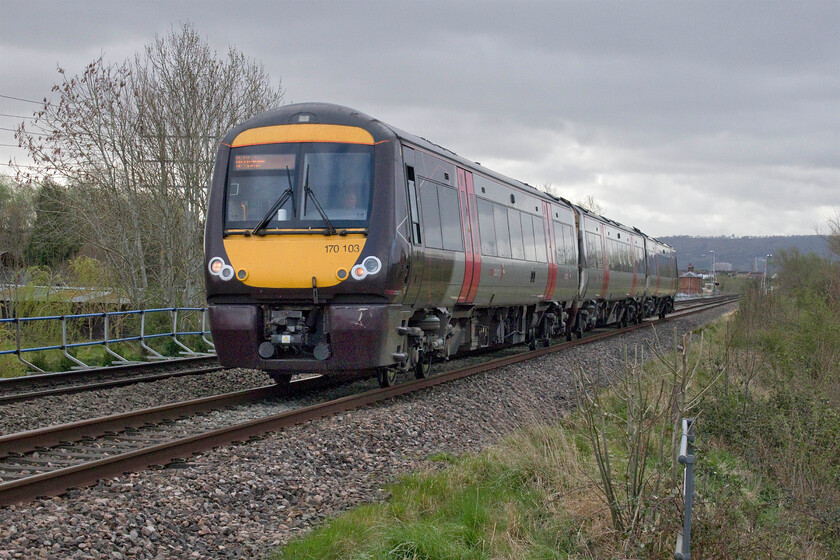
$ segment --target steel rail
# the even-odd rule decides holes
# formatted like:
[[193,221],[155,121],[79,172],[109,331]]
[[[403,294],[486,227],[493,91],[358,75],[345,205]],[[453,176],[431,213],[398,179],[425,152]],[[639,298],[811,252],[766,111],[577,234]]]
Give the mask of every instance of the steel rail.
[[[0,378],[0,405],[50,396],[64,395],[93,390],[106,389],[145,382],[151,382],[174,377],[207,373],[224,369],[220,366],[215,366],[190,370],[172,371],[148,375],[129,376],[132,372],[177,367],[184,364],[216,361],[214,357],[191,357],[162,362],[148,362],[133,364],[122,364],[114,366],[33,375],[10,378]],[[698,298],[677,302],[678,307],[675,312],[708,304],[715,301],[724,299],[731,296],[720,296],[716,298]],[[100,377],[110,378],[114,376],[127,376],[105,381],[75,384],[79,380]],[[29,391],[25,390],[32,385],[65,384],[61,386]]]
[[[164,465],[178,458],[183,458],[217,447],[243,441],[299,424],[366,406],[477,374],[517,363],[576,346],[592,343],[657,324],[661,321],[648,321],[622,329],[603,332],[580,339],[488,361],[441,373],[432,377],[405,382],[392,387],[372,390],[326,402],[297,409],[162,443],[89,462],[6,482],[0,484],[0,505],[7,505],[33,499],[37,497],[62,494],[71,488],[94,484],[101,479],[157,465]],[[674,319],[705,311],[731,302],[719,301],[700,308],[675,314],[665,320]],[[164,415],[185,415],[184,402],[167,406]],[[256,390],[275,394],[276,387],[264,387]],[[34,437],[55,440],[57,436],[39,434]],[[11,442],[17,434],[13,434],[4,441]],[[117,425],[125,420],[116,420]],[[72,433],[73,428],[68,428],[68,433]]]
[[7,395],[0,395],[0,405],[50,396],[65,395],[88,391],[114,388],[129,385],[191,375],[198,375],[217,371],[225,369],[221,366],[162,373],[104,381],[78,385],[71,385],[38,391],[15,393]]
[[[216,365],[183,370],[175,369],[179,367],[210,362],[218,364],[216,357],[198,357],[194,358],[181,358],[163,362],[149,362],[82,370],[76,370],[0,379],[0,405],[47,396],[76,393],[85,391],[110,388],[132,384],[188,375],[202,374],[223,369],[221,365]],[[166,371],[143,375],[144,370],[168,370]],[[97,378],[106,380],[86,383],[84,381]],[[34,387],[45,386],[45,389],[27,390]]]

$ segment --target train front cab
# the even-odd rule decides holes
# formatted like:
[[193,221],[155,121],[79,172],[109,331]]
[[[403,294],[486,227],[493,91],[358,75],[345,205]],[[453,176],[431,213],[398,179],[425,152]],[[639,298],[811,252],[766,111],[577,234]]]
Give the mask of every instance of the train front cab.
[[400,152],[394,133],[379,123],[344,108],[314,104],[287,106],[239,126],[228,134],[220,147],[209,202],[205,240],[207,293],[211,328],[222,365],[262,369],[283,382],[297,372],[347,373],[378,368],[393,363],[393,354],[401,341],[395,327],[407,319],[401,302],[406,280],[407,248],[394,238],[395,186],[394,168]]

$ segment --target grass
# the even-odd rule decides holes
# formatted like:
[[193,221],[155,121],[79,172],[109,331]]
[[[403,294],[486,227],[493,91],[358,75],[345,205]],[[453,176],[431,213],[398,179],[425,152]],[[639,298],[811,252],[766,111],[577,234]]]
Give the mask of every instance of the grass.
[[533,445],[555,435],[531,433],[525,440],[511,439],[486,454],[458,459],[445,458],[452,466],[441,472],[426,472],[406,476],[397,484],[388,487],[390,498],[386,503],[359,507],[335,520],[306,538],[292,543],[283,551],[282,558],[355,559],[431,559],[436,558],[487,559],[500,557],[543,558],[560,558],[555,551],[558,528],[562,528],[554,514],[552,500],[541,483],[542,471],[535,463],[545,463],[544,448]]
[[[60,345],[62,341],[61,319],[25,322],[20,326],[21,348],[29,348]],[[67,343],[103,342],[101,319],[67,319]],[[61,350],[23,352],[24,359],[46,372],[66,371],[77,365],[65,356]],[[117,359],[106,351],[102,344],[71,348],[68,353],[92,368],[112,365]],[[140,336],[139,316],[133,315],[114,320],[109,330],[111,339],[123,337]],[[147,353],[137,340],[110,344],[111,349],[128,361],[144,361]],[[15,355],[2,355],[0,359],[0,377],[13,377],[25,375],[30,368],[18,360]],[[182,349],[169,337],[147,339],[146,344],[160,354],[167,357],[180,357]],[[152,314],[145,331],[146,335],[169,332],[173,327],[168,313]],[[0,350],[12,350],[16,348],[16,332],[8,325],[1,325],[0,330]],[[206,352],[209,348],[200,335],[187,335],[178,337],[180,342],[196,352]],[[193,316],[181,317],[178,330],[194,332],[201,330],[200,316],[193,312]]]
[[[408,475],[389,488],[390,496],[385,503],[362,506],[334,519],[277,552],[277,559],[478,559],[663,558],[672,556],[676,532],[682,526],[681,485],[682,469],[672,465],[675,411],[697,417],[696,497],[692,533],[692,555],[699,558],[840,558],[840,359],[840,298],[804,292],[765,294],[749,291],[738,312],[702,329],[703,345],[678,340],[679,346],[642,365],[626,359],[625,382],[603,389],[592,388],[578,395],[597,395],[587,421],[585,398],[574,412],[552,425],[534,425],[509,436],[499,444],[476,456],[431,455],[429,471]],[[633,520],[618,525],[610,504],[621,512],[636,512]],[[634,493],[628,473],[641,471],[638,493]],[[609,459],[608,482],[598,467],[598,459]],[[657,404],[657,394],[674,395]]]

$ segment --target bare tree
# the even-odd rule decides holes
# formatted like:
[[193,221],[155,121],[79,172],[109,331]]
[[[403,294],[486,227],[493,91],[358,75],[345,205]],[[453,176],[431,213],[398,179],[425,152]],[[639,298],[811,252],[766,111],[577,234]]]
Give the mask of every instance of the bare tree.
[[[21,124],[16,136],[29,151],[41,176],[49,176],[68,189],[74,212],[84,224],[85,241],[98,249],[126,294],[135,304],[175,305],[200,303],[202,288],[202,242],[207,190],[212,174],[215,151],[222,135],[237,123],[283,102],[283,87],[274,84],[262,66],[231,47],[225,57],[219,57],[188,23],[151,43],[133,59],[120,64],[107,64],[101,57],[89,64],[80,75],[68,78],[62,68],[57,69],[63,80],[53,88],[58,100],[46,101],[31,125]],[[20,175],[34,179],[27,171]]]
[[828,219],[829,232],[825,235],[830,251],[836,255],[840,256],[840,211],[837,211],[834,217]]
[[597,201],[593,195],[589,194],[583,199],[576,202],[577,205],[584,209],[599,215],[603,214],[604,210],[601,204]]

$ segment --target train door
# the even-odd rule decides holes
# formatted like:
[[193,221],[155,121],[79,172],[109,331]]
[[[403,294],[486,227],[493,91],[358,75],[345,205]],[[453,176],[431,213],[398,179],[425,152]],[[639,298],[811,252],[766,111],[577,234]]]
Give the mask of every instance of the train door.
[[460,209],[463,227],[463,232],[465,255],[465,268],[462,288],[458,298],[458,304],[471,304],[474,300],[478,288],[481,271],[481,256],[479,250],[479,244],[474,190],[472,173],[459,168],[457,172]]
[[631,294],[634,297],[644,296],[644,284],[645,278],[643,260],[641,256],[643,252],[642,238],[634,235],[630,235],[631,245],[631,256],[633,279]]
[[407,217],[410,236],[410,245],[408,259],[408,276],[404,303],[410,305],[415,303],[421,288],[425,264],[423,256],[422,237],[422,229],[420,224],[419,201],[417,189],[415,167],[415,150],[406,146],[402,147],[406,183]]
[[586,287],[586,299],[592,299],[605,298],[609,276],[608,265],[603,237],[603,224],[586,216],[583,221],[584,226],[583,241],[585,247],[587,272]]
[[543,201],[542,205],[544,226],[545,230],[546,248],[548,259],[548,271],[546,288],[543,297],[546,302],[552,299],[555,288],[557,277],[557,265],[554,245],[555,241],[553,228],[552,211],[550,203]]

